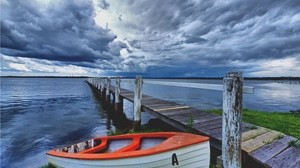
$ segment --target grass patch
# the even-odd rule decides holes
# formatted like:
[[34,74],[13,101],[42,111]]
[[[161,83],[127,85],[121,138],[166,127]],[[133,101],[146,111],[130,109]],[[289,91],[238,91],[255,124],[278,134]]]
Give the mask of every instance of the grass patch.
[[56,168],[54,166],[49,163],[46,165],[44,165],[39,168]]
[[298,140],[292,140],[287,144],[290,146],[296,147],[300,147],[300,143],[297,142],[300,140],[296,139]]
[[188,123],[187,124],[188,128],[187,128],[186,132],[191,133],[193,133],[193,129],[194,119],[193,115],[189,115],[188,119]]
[[[269,129],[278,131],[283,133],[297,138],[300,139],[300,113],[294,113],[286,112],[288,113],[276,112],[265,112],[253,110],[245,109],[243,109],[242,119],[244,123],[245,122],[264,127]],[[222,115],[222,110],[220,109],[214,109],[210,110],[206,110],[207,112],[212,113],[218,115]]]

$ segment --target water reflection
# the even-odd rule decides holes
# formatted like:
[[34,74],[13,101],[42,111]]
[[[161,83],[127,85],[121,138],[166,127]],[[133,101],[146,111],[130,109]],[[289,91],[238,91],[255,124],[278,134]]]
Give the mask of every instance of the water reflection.
[[[1,167],[38,167],[47,163],[45,153],[49,150],[77,143],[95,137],[108,134],[107,132],[123,129],[127,130],[131,128],[133,117],[133,107],[132,103],[124,100],[124,113],[118,114],[106,109],[97,96],[97,93],[91,94],[91,88],[81,79],[61,79],[15,78],[1,79],[1,98],[0,102],[1,106]],[[300,109],[300,84],[289,85],[289,84],[275,83],[271,81],[245,81],[245,85],[255,86],[255,94],[244,94],[244,108],[270,111],[287,111]],[[173,87],[144,84],[143,89],[143,93],[159,98],[169,100],[182,104],[186,104],[200,109],[217,108],[222,108],[222,92],[218,91]],[[164,129],[170,130],[167,125],[155,119],[148,113],[142,113],[142,123],[154,128],[158,126]],[[176,81],[222,84],[222,80],[167,80],[170,81]],[[133,83],[121,82],[122,87],[133,90]]]

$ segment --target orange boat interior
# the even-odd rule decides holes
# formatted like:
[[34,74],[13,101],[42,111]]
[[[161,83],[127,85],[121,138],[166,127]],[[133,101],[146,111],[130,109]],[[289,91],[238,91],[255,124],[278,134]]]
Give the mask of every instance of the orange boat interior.
[[97,159],[109,159],[141,156],[153,154],[175,149],[186,146],[207,141],[208,141],[208,137],[205,137],[197,135],[184,133],[167,132],[162,132],[160,133],[151,133],[133,134],[129,134],[113,136],[107,136],[95,138],[90,140],[62,148],[50,151],[47,154],[54,156],[70,158],[77,159],[88,159],[92,160]]

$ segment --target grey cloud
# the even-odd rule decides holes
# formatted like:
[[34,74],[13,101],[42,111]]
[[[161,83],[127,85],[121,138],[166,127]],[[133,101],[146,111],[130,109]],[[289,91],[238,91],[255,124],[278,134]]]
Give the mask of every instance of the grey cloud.
[[[143,71],[156,69],[162,73],[168,70],[168,67],[172,67],[172,73],[184,68],[187,75],[190,67],[224,67],[218,69],[225,70],[232,66],[232,61],[251,62],[268,59],[279,59],[292,56],[299,60],[300,54],[300,24],[299,20],[300,12],[300,1],[294,0],[267,0],[263,1],[259,0],[246,1],[240,0],[225,1],[189,0],[128,0],[110,4],[105,0],[99,0],[98,4],[103,10],[124,9],[115,11],[116,19],[122,19],[117,23],[126,44],[117,40],[115,35],[109,29],[98,27],[93,20],[95,12],[91,1],[78,0],[79,4],[64,1],[59,4],[53,4],[44,12],[36,4],[29,1],[11,1],[3,6],[4,13],[1,25],[2,52],[7,55],[12,55],[62,61],[76,65],[94,68],[101,68],[113,71]],[[120,50],[127,49],[129,56],[124,57],[120,56]],[[114,8],[115,3],[119,6]]]
[[120,50],[124,48],[128,49],[128,48],[127,44],[126,44],[122,42],[118,41],[118,42],[111,43],[107,46],[109,46],[109,52],[114,55],[116,56],[120,56]]
[[98,5],[99,5],[100,8],[105,9],[105,10],[109,8],[110,4],[107,2],[105,1],[107,0],[100,0]]
[[209,40],[199,37],[189,37],[184,41],[187,43],[196,43],[200,44],[205,42]]
[[[299,1],[289,0],[286,1],[274,0],[261,1],[257,0],[247,2],[240,0],[226,2],[224,1],[163,1],[155,0],[153,1],[126,1],[132,12],[140,17],[136,30],[142,32],[144,37],[144,42],[131,40],[131,46],[147,52],[154,53],[156,58],[163,57],[163,55],[174,55],[180,60],[192,58],[196,60],[204,60],[209,64],[217,63],[230,66],[230,62],[234,60],[247,61],[255,59],[275,59],[287,57],[293,55],[299,57],[300,49],[299,43],[300,43],[300,24],[299,20],[294,22],[290,19],[300,13],[300,5]],[[182,38],[173,39],[174,35]],[[177,47],[175,53],[173,50]]]
[[62,1],[58,3],[50,3],[49,7],[45,9],[39,9],[42,7],[35,5],[38,4],[31,1],[8,1],[8,3],[2,3],[4,12],[5,13],[1,22],[1,28],[3,31],[1,35],[2,44],[1,42],[2,53],[8,55],[62,61],[71,61],[75,62],[82,61],[93,62],[98,59],[104,59],[108,60],[113,59],[114,55],[112,54],[103,54],[110,51],[109,44],[111,44],[116,37],[110,30],[102,28],[96,25],[93,19],[95,14],[93,5],[91,1],[80,0],[75,3],[71,1]]

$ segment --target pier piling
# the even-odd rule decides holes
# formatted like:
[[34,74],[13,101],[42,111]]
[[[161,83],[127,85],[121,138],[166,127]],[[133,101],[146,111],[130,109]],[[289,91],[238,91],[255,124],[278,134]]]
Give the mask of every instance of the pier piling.
[[101,86],[100,90],[101,94],[100,95],[102,100],[103,100],[105,93],[104,95],[105,91],[104,88],[105,90],[105,78],[101,78],[100,81],[101,79]]
[[135,82],[134,97],[134,119],[133,130],[136,131],[140,130],[141,124],[141,110],[142,92],[142,88],[143,80],[141,76],[136,76]]
[[241,168],[241,158],[242,122],[242,106],[243,84],[243,80],[240,72],[228,72],[224,79],[223,102],[222,137],[222,152],[223,168]]
[[118,112],[122,112],[123,110],[123,99],[121,102],[120,93],[120,81],[121,83],[120,77],[117,77],[116,79],[115,94],[115,111]]
[[110,103],[110,86],[111,82],[110,78],[107,78],[107,82],[106,93],[106,98],[105,99],[108,106]]

